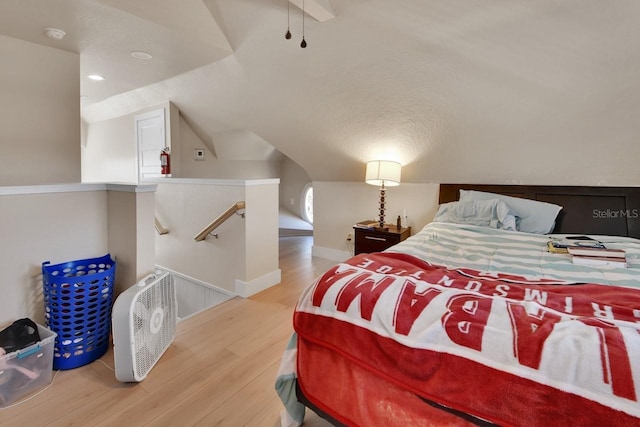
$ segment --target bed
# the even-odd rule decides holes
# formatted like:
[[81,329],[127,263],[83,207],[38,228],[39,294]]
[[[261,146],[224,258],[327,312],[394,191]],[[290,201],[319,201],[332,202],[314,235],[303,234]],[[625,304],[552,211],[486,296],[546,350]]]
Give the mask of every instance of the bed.
[[[282,425],[299,425],[308,407],[336,425],[636,425],[640,424],[640,242],[640,196],[637,188],[525,186],[493,186],[442,184],[440,190],[440,206],[433,222],[405,241],[381,253],[360,254],[328,270],[304,291],[294,313],[294,334],[285,350],[276,382],[276,389],[284,405]],[[548,239],[586,236],[599,240],[608,248],[625,250],[628,268],[575,265],[569,255],[548,252]]]

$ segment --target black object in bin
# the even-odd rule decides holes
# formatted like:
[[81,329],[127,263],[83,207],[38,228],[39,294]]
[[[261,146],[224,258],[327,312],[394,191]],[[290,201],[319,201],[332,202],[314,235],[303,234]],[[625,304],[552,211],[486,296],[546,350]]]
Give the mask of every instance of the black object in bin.
[[0,331],[0,345],[5,353],[11,353],[32,345],[40,341],[40,337],[38,331],[37,324],[28,318],[25,318],[14,321],[11,325]]
[[54,348],[53,365],[54,370],[72,369],[90,363],[105,354],[108,348],[111,322],[111,312],[113,301],[113,288],[115,276],[115,262],[108,254],[102,257],[87,259],[52,265],[47,260],[42,266],[46,326],[57,334]]

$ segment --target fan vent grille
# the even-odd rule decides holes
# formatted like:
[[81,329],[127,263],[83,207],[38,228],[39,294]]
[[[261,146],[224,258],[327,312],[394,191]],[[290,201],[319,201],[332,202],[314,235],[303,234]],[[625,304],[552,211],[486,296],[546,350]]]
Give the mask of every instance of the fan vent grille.
[[166,274],[158,279],[139,294],[134,304],[133,313],[133,326],[135,349],[135,371],[138,376],[143,377],[148,373],[171,343],[175,335],[177,312],[175,287],[172,274]]

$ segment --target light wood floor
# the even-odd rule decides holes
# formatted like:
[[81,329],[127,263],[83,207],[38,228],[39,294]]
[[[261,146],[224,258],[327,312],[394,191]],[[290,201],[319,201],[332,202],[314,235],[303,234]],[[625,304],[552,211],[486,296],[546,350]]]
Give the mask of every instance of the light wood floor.
[[[312,237],[288,237],[280,239],[280,267],[282,271],[282,283],[248,299],[235,298],[179,323],[176,339],[144,381],[137,384],[124,384],[117,381],[113,372],[113,355],[111,350],[99,360],[79,368],[55,373],[53,384],[42,393],[16,406],[0,410],[0,426],[123,426],[279,426],[282,406],[273,387],[281,356],[292,331],[292,312],[301,290],[317,276],[335,263],[311,256]],[[308,410],[305,426],[327,426],[326,422]]]

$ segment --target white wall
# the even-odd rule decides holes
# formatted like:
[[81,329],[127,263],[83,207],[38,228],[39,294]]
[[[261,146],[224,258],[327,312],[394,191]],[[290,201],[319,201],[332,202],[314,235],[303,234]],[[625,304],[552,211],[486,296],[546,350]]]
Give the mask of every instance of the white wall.
[[[353,225],[360,220],[378,218],[379,195],[379,188],[365,183],[339,182],[314,182],[314,255],[339,261],[346,259],[349,255],[350,247],[346,240],[349,233],[353,233]],[[439,188],[437,184],[423,184],[403,183],[399,186],[387,188],[386,193],[386,210],[385,223],[395,223],[397,217],[406,208],[413,235],[431,220],[437,211]]]
[[[82,153],[82,182],[137,182],[137,147],[135,131],[135,116],[159,108],[164,108],[167,119],[168,131],[171,135],[171,153],[172,177],[177,178],[231,179],[263,179],[278,178],[280,170],[280,157],[273,160],[245,160],[217,158],[202,141],[181,116],[178,109],[170,101],[161,105],[150,107],[128,115],[108,120],[86,124],[86,138],[83,142]],[[197,148],[205,150],[205,161],[195,160],[193,151]]]
[[109,250],[116,259],[116,279],[114,289],[114,295],[118,295],[155,270],[155,232],[154,225],[156,185],[120,185],[108,184],[108,230],[109,234],[108,243]]
[[[217,157],[217,153],[213,153],[210,149],[186,122],[183,118],[180,118],[180,141],[181,171],[179,177],[184,178],[225,179],[263,179],[278,178],[280,174],[280,162],[279,157],[275,160],[252,160],[221,157]],[[194,149],[205,149],[205,160],[199,160],[194,159]]]
[[0,185],[24,185],[50,183],[78,182],[80,178],[80,96],[79,55],[7,37],[0,35],[0,56],[2,63],[0,68],[0,147]]
[[280,202],[281,206],[302,218],[302,192],[307,184],[311,182],[310,177],[302,167],[287,157],[285,156],[281,163],[281,171]]
[[47,260],[54,264],[81,259],[104,256],[108,251],[107,220],[107,197],[105,190],[10,195],[11,187],[0,188],[0,273],[0,325],[4,324],[22,317],[29,317],[38,322],[44,322],[44,311],[42,292],[41,264]]
[[[103,121],[83,124],[86,128],[86,137],[82,145],[82,182],[119,182],[134,183],[138,182],[137,146],[135,124],[135,117],[140,114],[161,108],[165,109],[167,135],[170,135],[171,147],[179,151],[179,128],[178,111],[171,103],[167,102],[160,105],[150,107],[129,115]],[[172,154],[172,170],[176,172],[180,171],[180,154]]]
[[137,150],[135,142],[135,128],[132,116],[126,116],[110,120],[86,125],[86,146],[82,146],[82,182],[123,182],[134,183],[138,182],[137,171]]
[[239,295],[246,297],[265,289],[280,282],[281,274],[279,266],[278,204],[278,180],[264,180],[262,181],[248,181],[245,190],[246,209],[245,220],[246,233],[245,254],[245,279],[236,280],[235,289]]
[[277,266],[279,261],[278,244],[278,183],[272,183],[267,185],[248,185],[245,190],[246,210],[245,218],[246,228],[246,241],[245,280],[249,281],[273,270],[273,266]]
[[[168,234],[156,236],[156,261],[158,265],[235,293],[238,279],[249,295],[266,284],[270,286],[279,282],[277,220],[277,186],[278,180],[249,181],[233,180],[196,180],[171,178],[166,180],[154,180],[158,185],[156,196],[156,215],[163,226],[170,230]],[[195,242],[194,237],[229,207],[239,201],[245,201],[247,206],[245,220],[239,215],[234,215],[214,231],[219,237],[209,236],[205,241]]]

